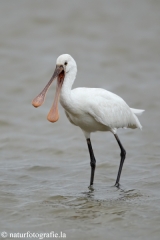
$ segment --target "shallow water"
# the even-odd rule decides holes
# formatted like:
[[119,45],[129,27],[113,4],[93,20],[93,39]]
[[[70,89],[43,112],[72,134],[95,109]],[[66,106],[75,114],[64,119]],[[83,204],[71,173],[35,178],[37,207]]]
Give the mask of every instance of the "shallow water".
[[[0,16],[1,27],[0,50],[1,54],[0,89],[1,110],[0,123],[1,134],[0,143],[0,214],[1,218],[0,227],[0,232],[7,231],[9,240],[9,233],[24,233],[28,231],[37,233],[44,232],[48,233],[52,231],[65,233],[68,239],[105,239],[109,240],[122,239],[149,239],[158,240],[160,236],[160,161],[159,121],[160,117],[159,104],[160,74],[160,4],[159,0],[141,1],[81,1],[77,2],[73,1],[15,1],[1,1]],[[140,118],[144,131],[132,130],[119,130],[118,134],[127,152],[127,158],[125,162],[121,178],[121,190],[114,187],[119,164],[119,148],[111,133],[100,133],[92,134],[92,141],[97,163],[94,191],[88,189],[90,174],[89,157],[86,143],[81,130],[70,124],[67,119],[60,105],[60,120],[53,125],[45,119],[51,106],[55,89],[54,83],[48,94],[44,105],[38,109],[31,107],[31,101],[42,89],[48,81],[54,70],[56,58],[63,53],[69,53],[75,58],[78,65],[78,74],[74,86],[101,87],[120,95],[131,107],[147,110]]]

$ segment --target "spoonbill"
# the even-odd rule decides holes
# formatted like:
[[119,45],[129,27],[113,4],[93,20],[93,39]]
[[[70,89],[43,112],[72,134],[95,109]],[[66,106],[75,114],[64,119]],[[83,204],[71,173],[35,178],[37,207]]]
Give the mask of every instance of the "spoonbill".
[[115,94],[104,89],[96,88],[87,88],[83,87],[74,89],[71,88],[76,78],[77,70],[77,65],[74,59],[68,54],[63,54],[58,57],[56,63],[56,67],[52,77],[48,83],[39,95],[33,99],[32,104],[34,107],[38,107],[42,105],[45,99],[46,93],[54,79],[57,79],[57,85],[56,92],[53,104],[48,114],[47,119],[51,122],[55,122],[59,120],[58,103],[60,97],[60,102],[65,111],[67,117],[71,123],[81,128],[83,132],[87,142],[90,158],[91,173],[90,180],[90,186],[92,186],[94,181],[94,176],[96,165],[96,161],[93,150],[90,137],[91,132],[102,131],[108,131],[112,132],[120,148],[120,163],[118,172],[115,184],[115,186],[119,187],[120,178],[124,161],[126,156],[126,152],[117,134],[117,128],[130,128],[134,129],[136,128],[143,129],[136,115],[141,115],[144,110],[130,108],[127,104],[122,98]]

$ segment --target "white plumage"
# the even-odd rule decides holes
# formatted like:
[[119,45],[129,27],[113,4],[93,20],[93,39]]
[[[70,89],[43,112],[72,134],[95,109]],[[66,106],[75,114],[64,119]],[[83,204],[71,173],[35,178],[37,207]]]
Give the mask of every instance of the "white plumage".
[[[129,108],[129,107],[122,98],[110,92],[103,89],[93,88],[77,88],[72,90],[70,96],[65,96],[61,92],[60,99],[61,104],[64,108],[67,116],[72,123],[78,126],[83,130],[89,134],[89,133],[97,131],[110,131],[116,133],[117,128],[142,128],[141,124],[135,114],[137,112],[137,108],[136,110]],[[141,112],[144,110],[138,110]],[[62,88],[63,91],[63,85]]]
[[130,128],[134,129],[137,128],[141,129],[142,127],[136,115],[140,115],[144,110],[130,108],[127,104],[122,98],[115,94],[106,90],[98,88],[77,88],[72,90],[72,86],[76,77],[77,71],[77,66],[75,61],[69,54],[64,54],[58,57],[56,65],[56,69],[53,76],[48,84],[40,94],[33,100],[32,104],[36,107],[40,106],[44,101],[45,95],[47,91],[53,80],[57,77],[57,91],[55,99],[52,107],[48,115],[48,120],[52,122],[57,121],[59,117],[58,110],[58,100],[60,94],[60,102],[65,110],[66,115],[71,123],[81,128],[86,138],[90,154],[91,160],[91,178],[90,185],[94,184],[93,183],[95,166],[95,159],[91,144],[90,137],[90,132],[101,131],[111,131],[114,135],[120,147],[121,151],[121,161],[119,171],[119,176],[117,176],[116,185],[119,186],[119,181],[123,164],[125,157],[125,151],[116,133],[118,128]]

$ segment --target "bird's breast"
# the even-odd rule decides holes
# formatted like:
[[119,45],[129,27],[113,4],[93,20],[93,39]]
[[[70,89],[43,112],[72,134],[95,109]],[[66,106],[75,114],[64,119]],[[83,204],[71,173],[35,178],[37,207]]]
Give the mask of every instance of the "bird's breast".
[[75,125],[80,127],[83,130],[87,132],[104,131],[109,131],[109,128],[106,126],[96,121],[92,116],[87,113],[80,114],[76,113],[78,114],[73,114],[67,111],[65,111],[67,117],[71,123]]

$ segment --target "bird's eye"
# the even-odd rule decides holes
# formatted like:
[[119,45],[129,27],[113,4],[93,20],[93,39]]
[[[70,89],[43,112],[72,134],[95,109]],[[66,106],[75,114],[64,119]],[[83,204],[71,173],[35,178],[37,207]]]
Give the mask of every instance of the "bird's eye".
[[67,65],[67,62],[65,62],[64,65]]

